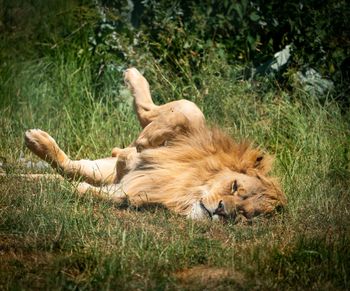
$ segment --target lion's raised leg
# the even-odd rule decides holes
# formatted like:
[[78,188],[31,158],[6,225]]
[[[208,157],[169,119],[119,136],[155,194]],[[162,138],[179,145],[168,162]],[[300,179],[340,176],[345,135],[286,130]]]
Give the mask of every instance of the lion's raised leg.
[[30,150],[42,159],[46,161],[61,174],[70,179],[77,180],[82,179],[94,185],[110,184],[115,182],[117,179],[117,166],[118,157],[111,157],[92,161],[90,160],[70,160],[66,154],[61,150],[53,138],[45,132],[39,129],[30,129],[25,134],[25,143]]
[[124,80],[134,97],[134,106],[137,116],[143,129],[146,126],[158,116],[158,112],[155,110],[159,107],[154,104],[151,95],[149,87],[149,83],[147,81],[139,71],[135,68],[130,68],[125,71],[124,76]]
[[135,68],[130,68],[125,71],[124,76],[125,83],[127,84],[134,97],[134,105],[136,113],[142,128],[145,128],[148,124],[171,111],[180,115],[184,115],[190,123],[192,127],[196,127],[203,126],[205,122],[204,116],[200,109],[192,102],[187,100],[179,100],[158,106],[153,103],[150,91],[149,84],[142,74]]
[[145,148],[155,148],[165,144],[179,134],[184,134],[189,133],[191,129],[198,129],[204,126],[205,120],[203,113],[201,111],[194,103],[187,100],[179,100],[158,106],[154,104],[152,100],[148,82],[136,68],[131,68],[125,71],[124,76],[125,81],[134,96],[134,105],[137,116],[141,125],[144,129],[140,134],[138,138],[133,145],[137,147],[139,152],[140,151]]

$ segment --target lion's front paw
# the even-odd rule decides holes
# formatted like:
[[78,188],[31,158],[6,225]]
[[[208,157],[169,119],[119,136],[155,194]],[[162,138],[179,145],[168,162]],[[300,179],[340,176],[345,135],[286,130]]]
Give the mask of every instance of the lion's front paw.
[[64,163],[67,158],[65,154],[60,149],[55,141],[50,135],[43,131],[39,129],[31,129],[25,132],[25,144],[31,151],[42,159],[52,164],[59,165],[62,163]]

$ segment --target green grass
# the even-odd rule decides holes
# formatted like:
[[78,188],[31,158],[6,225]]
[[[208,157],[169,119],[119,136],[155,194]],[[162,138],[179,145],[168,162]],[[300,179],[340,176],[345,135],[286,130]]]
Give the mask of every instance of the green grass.
[[[207,95],[201,100],[196,100],[206,113],[211,123],[218,122],[237,139],[248,138],[276,155],[275,174],[280,177],[289,201],[286,211],[271,219],[258,219],[250,225],[187,221],[163,209],[139,210],[122,208],[89,197],[79,198],[68,183],[43,181],[31,182],[14,178],[12,174],[32,171],[18,161],[22,150],[27,160],[36,160],[23,146],[23,132],[29,128],[41,128],[51,133],[71,156],[96,158],[109,155],[112,147],[126,145],[134,139],[139,129],[125,90],[118,96],[106,95],[101,99],[94,95],[87,65],[78,65],[72,58],[21,63],[21,71],[10,71],[6,76],[7,90],[2,93],[5,101],[1,109],[1,156],[6,157],[10,175],[1,179],[1,214],[0,231],[1,264],[0,279],[3,289],[53,289],[57,288],[106,289],[201,289],[205,287],[223,289],[231,288],[292,289],[338,289],[349,288],[348,276],[350,268],[349,235],[349,174],[346,154],[349,146],[348,123],[335,102],[330,101],[322,105],[311,97],[282,92],[260,92],[248,82],[236,82],[224,75],[217,77],[209,72],[202,75],[208,82]],[[156,87],[156,95],[167,95],[169,87]],[[161,77],[159,72],[149,71],[150,75]],[[211,108],[216,105],[221,114]],[[181,87],[174,78],[174,86]]]
[[251,225],[188,221],[162,208],[140,209],[121,207],[89,197],[78,197],[68,182],[50,181],[28,181],[16,178],[16,174],[40,171],[27,167],[26,161],[39,161],[23,147],[23,133],[30,128],[40,128],[49,132],[72,158],[94,158],[109,156],[113,146],[125,146],[131,143],[140,130],[132,108],[130,96],[122,84],[122,72],[117,70],[111,77],[103,79],[97,88],[94,76],[94,58],[87,52],[79,56],[81,47],[69,37],[64,46],[44,51],[40,56],[28,54],[26,59],[11,57],[9,45],[2,43],[1,52],[7,54],[6,62],[0,63],[0,156],[8,175],[0,178],[0,288],[6,290],[33,289],[192,290],[213,289],[222,290],[243,289],[282,290],[311,289],[319,290],[350,289],[350,192],[349,154],[350,138],[348,108],[343,108],[330,96],[321,101],[296,87],[291,90],[276,89],[271,80],[261,80],[254,83],[241,80],[241,69],[228,64],[213,52],[203,58],[201,72],[194,74],[186,70],[174,73],[166,66],[161,66],[146,53],[133,60],[149,80],[155,100],[160,103],[184,97],[196,102],[206,115],[209,123],[217,124],[226,130],[237,140],[248,139],[276,156],[274,172],[280,179],[289,201],[287,208],[281,213],[269,219],[257,217]]

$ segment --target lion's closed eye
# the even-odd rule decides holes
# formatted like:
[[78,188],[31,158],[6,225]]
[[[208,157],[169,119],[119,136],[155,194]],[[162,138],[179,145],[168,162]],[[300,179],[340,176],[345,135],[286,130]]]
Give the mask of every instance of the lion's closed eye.
[[232,185],[231,194],[235,194],[233,193],[237,192],[238,189],[238,185],[237,180],[234,180],[234,181]]
[[238,197],[243,200],[251,196],[249,192],[247,191],[246,190],[243,186],[239,185],[237,180],[234,180],[234,181],[231,188],[231,194]]

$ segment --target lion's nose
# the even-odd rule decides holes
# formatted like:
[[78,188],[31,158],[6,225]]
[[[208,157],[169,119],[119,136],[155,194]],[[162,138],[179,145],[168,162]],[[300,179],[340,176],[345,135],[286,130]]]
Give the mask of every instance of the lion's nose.
[[228,219],[234,221],[235,221],[237,214],[235,210],[234,210],[231,212],[226,210],[224,202],[221,200],[218,205],[218,206],[214,212],[213,211],[213,215],[217,215],[223,217],[221,218]]
[[214,214],[221,216],[227,216],[225,209],[225,208],[224,204],[222,200],[221,199],[218,205],[218,206],[213,213]]

